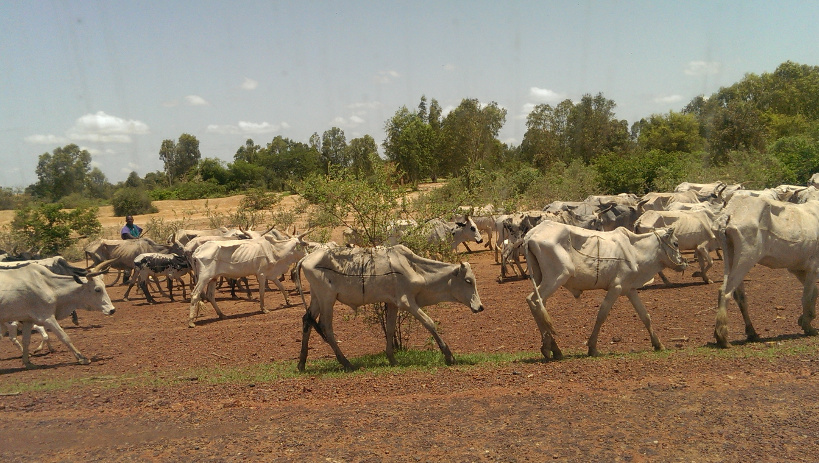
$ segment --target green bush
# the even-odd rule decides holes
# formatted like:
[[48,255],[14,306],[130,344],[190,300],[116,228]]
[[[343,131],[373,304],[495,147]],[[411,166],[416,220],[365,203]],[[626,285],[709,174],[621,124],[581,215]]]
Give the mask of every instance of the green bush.
[[151,203],[151,199],[146,191],[140,188],[125,187],[118,190],[114,195],[111,202],[116,216],[121,216],[143,214],[154,213],[158,211]]
[[95,236],[101,232],[102,228],[97,216],[98,211],[97,207],[87,208],[82,207],[69,211],[64,210],[60,204],[52,203],[26,207],[17,211],[11,225],[11,233],[15,242],[22,245],[27,249],[34,249],[47,256],[55,255],[74,244],[77,240],[76,236],[71,235]]

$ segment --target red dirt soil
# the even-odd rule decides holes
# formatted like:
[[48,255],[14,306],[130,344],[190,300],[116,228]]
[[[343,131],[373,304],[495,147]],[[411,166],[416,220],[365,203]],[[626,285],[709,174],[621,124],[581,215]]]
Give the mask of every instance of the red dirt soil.
[[[801,336],[796,321],[800,313],[800,283],[786,272],[757,267],[745,278],[751,317],[764,342],[743,343],[744,326],[735,304],[729,307],[731,349],[719,350],[711,344],[718,284],[706,285],[689,274],[668,274],[674,286],[651,285],[639,292],[668,351],[654,354],[646,332],[626,298],[619,299],[600,334],[600,358],[585,357],[585,347],[603,291],[587,292],[577,301],[563,288],[547,301],[566,360],[542,362],[537,330],[524,298],[532,289],[528,279],[497,283],[499,268],[488,251],[470,254],[485,312],[473,315],[464,305],[444,305],[427,309],[457,358],[468,353],[523,352],[522,360],[495,364],[445,366],[425,371],[402,367],[378,375],[370,371],[330,375],[312,360],[334,358],[326,343],[313,334],[307,372],[294,378],[252,383],[240,379],[215,385],[197,376],[197,369],[287,363],[294,370],[300,347],[302,305],[285,307],[278,291],[266,292],[266,305],[277,309],[262,315],[257,298],[233,301],[223,292],[220,301],[227,318],[219,321],[210,307],[193,330],[186,327],[188,304],[158,296],[159,304],[149,306],[138,292],[131,302],[122,301],[123,285],[108,288],[118,311],[112,316],[80,311],[80,326],[63,323],[76,346],[93,362],[87,366],[77,365],[68,349],[54,338],[55,353],[32,357],[37,369],[23,370],[19,352],[5,339],[0,345],[0,456],[7,461],[309,461],[313,462],[464,461],[699,461],[817,461],[818,338]],[[338,306],[334,324],[343,349],[354,364],[362,365],[361,355],[384,353],[383,334],[350,309]],[[428,334],[415,329],[410,342],[413,349],[434,349]],[[54,385],[61,381],[72,385],[44,392],[30,392],[37,384]],[[121,381],[134,376],[157,378],[163,386],[144,386],[145,380]],[[721,281],[721,261],[716,261],[711,277]],[[284,287],[295,290],[289,278]]]

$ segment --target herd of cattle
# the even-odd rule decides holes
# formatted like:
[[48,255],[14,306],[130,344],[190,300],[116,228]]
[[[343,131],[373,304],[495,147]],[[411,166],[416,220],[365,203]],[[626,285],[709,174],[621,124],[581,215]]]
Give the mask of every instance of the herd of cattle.
[[[554,202],[541,210],[507,214],[495,213],[492,207],[472,208],[450,221],[438,219],[420,225],[412,221],[395,222],[385,246],[359,247],[362,232],[351,228],[344,231],[345,246],[305,241],[305,234],[291,236],[271,228],[263,233],[243,229],[179,230],[163,245],[148,239],[94,241],[85,249],[89,265],[85,269],[72,266],[61,257],[0,263],[0,327],[22,351],[23,365],[31,368],[29,346],[32,329],[39,329],[45,343],[48,329],[67,345],[82,365],[90,362],[73,345],[57,322],[83,309],[114,313],[101,273],[118,269],[128,287],[123,297],[127,301],[135,284],[151,303],[155,302],[148,285],[153,282],[163,296],[173,300],[173,282],[177,282],[186,299],[186,275],[191,287],[188,325],[193,328],[207,300],[221,319],[224,315],[214,298],[217,285],[226,280],[234,291],[250,275],[257,276],[261,312],[266,312],[264,296],[268,280],[273,282],[291,304],[279,278],[290,270],[305,306],[299,370],[304,370],[312,328],[333,348],[338,361],[348,370],[353,368],[340,349],[331,326],[335,301],[354,307],[383,302],[386,316],[386,354],[391,364],[395,363],[392,344],[398,310],[408,311],[431,333],[449,365],[455,362],[451,352],[422,308],[442,302],[460,302],[475,312],[483,311],[474,274],[468,263],[450,264],[419,256],[400,243],[404,232],[413,227],[423,227],[429,238],[455,250],[460,243],[487,241],[501,267],[499,280],[512,272],[530,277],[534,290],[525,298],[541,335],[541,351],[545,358],[562,358],[544,301],[562,286],[578,298],[584,290],[606,289],[588,344],[588,355],[597,355],[597,336],[614,302],[624,293],[645,325],[655,350],[663,348],[637,290],[658,276],[668,283],[662,272],[666,267],[679,271],[688,266],[680,251],[693,251],[699,264],[699,278],[710,284],[711,253],[723,251],[724,279],[719,291],[715,335],[718,346],[728,347],[726,300],[733,298],[741,310],[748,340],[758,339],[748,314],[742,279],[755,264],[787,269],[803,283],[803,313],[797,322],[806,334],[813,335],[819,266],[819,190],[814,186],[782,185],[774,189],[752,190],[716,181],[710,184],[681,183],[674,192],[590,197],[581,202]],[[302,273],[309,284],[311,301],[307,305],[301,285]],[[166,278],[168,295],[159,284],[160,276]],[[22,331],[22,344],[16,341],[18,326]]]

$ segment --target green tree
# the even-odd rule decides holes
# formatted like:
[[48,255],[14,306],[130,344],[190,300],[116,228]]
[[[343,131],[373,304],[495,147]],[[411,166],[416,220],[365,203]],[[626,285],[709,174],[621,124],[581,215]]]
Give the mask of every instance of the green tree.
[[464,99],[459,105],[444,118],[441,138],[443,163],[441,167],[443,172],[455,175],[462,173],[464,169],[470,169],[475,168],[498,157],[502,149],[501,143],[497,140],[497,136],[505,121],[507,110],[499,107],[495,101],[482,106],[477,99]]
[[784,178],[784,183],[804,185],[813,173],[819,172],[819,143],[809,137],[803,135],[779,138],[769,149],[770,154],[781,162]]
[[411,183],[416,183],[426,176],[431,174],[433,161],[433,150],[435,146],[434,132],[430,124],[424,122],[418,113],[410,111],[403,105],[385,125],[386,137],[383,143],[385,154],[388,160],[393,161],[401,173],[403,179]]
[[169,185],[180,179],[198,164],[201,157],[198,139],[194,136],[183,132],[176,143],[170,139],[163,140],[159,153],[159,157],[164,163],[165,172],[168,178]]
[[40,155],[36,169],[36,174],[38,178],[38,182],[28,188],[29,192],[35,196],[53,201],[73,193],[83,193],[86,188],[87,175],[90,171],[91,155],[87,150],[82,150],[75,144],[70,144],[60,148],[55,148],[51,154],[47,153]]
[[89,197],[103,199],[110,198],[113,190],[113,186],[107,179],[103,172],[98,167],[93,167],[86,177],[86,186]]
[[341,128],[333,127],[323,133],[321,140],[320,152],[328,173],[331,166],[348,167],[349,161],[346,156],[346,150],[347,146],[345,134]]
[[88,208],[80,207],[70,211],[63,210],[61,205],[57,203],[28,206],[16,211],[11,227],[14,234],[20,237],[23,243],[31,249],[39,249],[42,255],[54,255],[73,244],[76,239],[72,234],[85,235],[95,235],[100,233],[102,228],[97,216],[97,207]]
[[352,139],[347,147],[347,152],[346,156],[350,161],[350,168],[356,178],[362,179],[374,175],[376,167],[381,161],[377,151],[377,146],[375,140],[369,135],[365,135],[364,137]]
[[617,120],[614,113],[615,104],[613,100],[606,99],[601,92],[593,97],[589,94],[583,95],[580,102],[574,106],[568,116],[567,125],[567,133],[571,155],[588,164],[600,155],[609,152],[623,152],[627,147],[629,140],[628,124],[625,120]]
[[704,141],[701,136],[699,122],[693,114],[679,113],[671,111],[667,114],[663,115],[654,114],[647,119],[643,119],[635,124],[639,127],[631,132],[638,134],[638,145],[646,151],[659,150],[670,152],[693,152],[700,151],[704,145]]
[[251,163],[256,163],[258,159],[258,154],[261,149],[260,145],[256,145],[252,139],[248,139],[245,144],[238,149],[234,156],[234,160],[242,160]]

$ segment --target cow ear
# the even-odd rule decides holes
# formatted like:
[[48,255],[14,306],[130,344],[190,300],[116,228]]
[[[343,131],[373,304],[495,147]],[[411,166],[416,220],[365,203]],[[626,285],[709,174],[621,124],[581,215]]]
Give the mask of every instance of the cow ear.
[[455,222],[457,226],[462,228],[466,226],[466,223],[464,222]]

